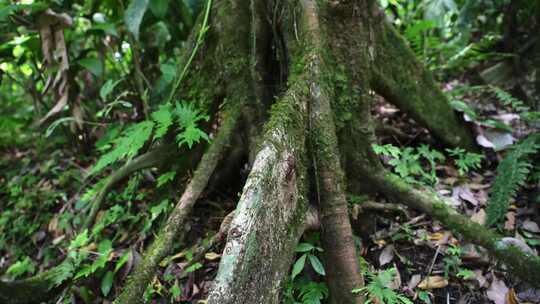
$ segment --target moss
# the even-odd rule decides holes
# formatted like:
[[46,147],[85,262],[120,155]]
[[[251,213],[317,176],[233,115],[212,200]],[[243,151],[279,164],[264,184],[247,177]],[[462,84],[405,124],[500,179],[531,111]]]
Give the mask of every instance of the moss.
[[372,66],[373,74],[372,84],[375,91],[410,115],[419,123],[426,127],[437,137],[451,146],[459,146],[469,149],[474,149],[475,145],[471,135],[462,122],[458,119],[446,98],[434,80],[430,72],[423,67],[405,41],[387,21],[380,20],[375,32],[376,42],[375,61]]
[[485,227],[477,223],[472,222],[469,218],[460,214],[449,206],[436,194],[429,191],[420,191],[407,184],[398,177],[392,174],[387,174],[374,179],[379,186],[382,192],[406,204],[427,214],[442,223],[443,226],[451,231],[460,235],[466,240],[483,247],[494,257],[505,264],[509,271],[521,279],[536,287],[540,287],[540,258],[526,253],[515,247],[511,246],[506,246],[501,236]]

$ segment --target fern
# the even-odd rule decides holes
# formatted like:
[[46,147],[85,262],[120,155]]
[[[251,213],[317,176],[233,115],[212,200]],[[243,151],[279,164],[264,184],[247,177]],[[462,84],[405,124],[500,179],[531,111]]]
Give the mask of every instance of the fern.
[[173,117],[172,112],[171,105],[172,104],[168,103],[160,106],[159,109],[151,114],[152,119],[156,122],[156,129],[155,131],[154,140],[158,139],[165,135],[169,128],[173,123]]
[[177,103],[174,111],[170,102],[160,106],[159,109],[151,114],[152,120],[147,120],[133,125],[124,130],[119,137],[107,143],[108,146],[114,145],[113,149],[101,156],[97,163],[92,169],[90,173],[92,175],[97,173],[106,167],[115,163],[121,160],[129,160],[136,156],[144,145],[151,139],[153,134],[153,140],[156,140],[164,136],[175,122],[179,127],[179,131],[176,137],[177,142],[180,146],[185,144],[191,149],[193,145],[203,140],[209,141],[209,137],[204,131],[199,128],[200,121],[208,121],[209,117],[190,103]]
[[203,139],[209,141],[208,135],[197,126],[200,121],[208,121],[209,117],[202,112],[194,107],[192,103],[177,103],[176,106],[175,115],[178,123],[182,132],[179,132],[176,138],[179,146],[186,143],[190,149],[194,143],[198,143]]
[[365,302],[366,304],[371,303],[400,304],[413,304],[413,302],[406,297],[402,295],[397,293],[393,290],[387,287],[389,283],[393,280],[396,274],[397,270],[394,268],[389,268],[391,269],[384,270],[376,274],[369,272],[368,271],[367,275],[370,279],[370,283],[364,287],[351,290],[354,293],[361,293],[370,298]]
[[94,174],[100,171],[104,168],[124,158],[130,159],[137,155],[138,152],[144,145],[150,137],[155,123],[151,121],[144,121],[133,125],[126,129],[119,138],[114,141],[115,147],[109,152],[102,156],[93,168],[90,174]]
[[504,218],[508,208],[509,200],[516,195],[518,188],[524,184],[531,168],[530,156],[536,153],[540,148],[540,144],[538,144],[540,137],[540,132],[527,137],[526,139],[512,148],[509,153],[497,168],[497,174],[491,190],[486,211],[487,215],[487,225],[493,225],[500,222]]
[[526,112],[530,112],[530,108],[524,104],[524,102],[512,96],[511,94],[504,90],[496,86],[488,86],[495,95],[500,102],[504,104],[504,105],[509,106],[515,111],[518,113]]

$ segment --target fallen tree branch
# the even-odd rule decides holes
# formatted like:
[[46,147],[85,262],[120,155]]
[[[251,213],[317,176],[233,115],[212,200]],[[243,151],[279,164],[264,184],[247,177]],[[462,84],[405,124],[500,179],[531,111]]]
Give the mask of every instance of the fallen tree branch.
[[428,215],[441,222],[443,226],[452,231],[459,234],[466,240],[483,247],[495,258],[506,265],[509,271],[522,280],[537,288],[540,288],[540,257],[531,254],[523,251],[517,247],[506,241],[498,234],[460,214],[449,206],[446,202],[435,193],[428,190],[422,191],[415,189],[394,174],[382,173],[370,176],[375,182],[379,186],[379,190],[393,199],[403,203]]
[[178,234],[182,231],[187,218],[200,195],[205,188],[211,175],[215,169],[229,145],[240,114],[238,109],[235,108],[225,109],[224,120],[210,146],[201,159],[194,173],[192,178],[174,209],[151,246],[149,247],[142,260],[136,267],[134,271],[129,277],[126,285],[120,295],[114,302],[118,304],[129,303],[142,303],[144,292],[147,286],[151,281],[159,264],[171,251],[173,247],[175,239],[179,239]]

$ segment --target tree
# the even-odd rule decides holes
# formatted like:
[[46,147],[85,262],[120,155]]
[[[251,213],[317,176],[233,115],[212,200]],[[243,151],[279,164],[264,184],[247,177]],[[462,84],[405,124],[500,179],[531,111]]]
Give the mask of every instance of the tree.
[[[471,241],[486,248],[496,257],[507,263],[515,273],[537,286],[540,281],[540,260],[511,247],[501,246],[500,237],[449,208],[441,198],[426,189],[416,189],[382,167],[371,146],[374,141],[374,124],[370,115],[370,105],[375,92],[407,113],[446,145],[474,150],[474,141],[466,126],[458,119],[430,74],[417,60],[403,39],[386,20],[374,0],[321,1],[301,0],[292,2],[231,0],[213,2],[207,31],[202,16],[187,47],[200,49],[183,82],[184,91],[195,90],[211,99],[219,110],[211,117],[219,125],[173,212],[131,275],[115,303],[139,303],[159,263],[170,254],[174,243],[183,237],[184,224],[197,200],[220,164],[230,162],[239,132],[248,142],[242,149],[251,156],[251,170],[229,228],[227,240],[214,286],[209,296],[209,303],[277,303],[284,277],[290,267],[297,242],[306,228],[304,222],[311,204],[318,208],[331,299],[331,303],[363,303],[362,297],[350,291],[363,285],[349,220],[346,193],[360,194],[377,192],[430,215]],[[0,282],[0,298],[9,303],[39,302],[51,294],[49,280],[54,280],[56,268],[29,280],[9,283]],[[163,141],[110,176],[95,202],[86,226],[90,227],[106,193],[116,182],[135,171],[169,160],[172,153],[166,135]],[[206,37],[202,43],[198,36],[202,31]],[[37,290],[28,295],[28,287]]]

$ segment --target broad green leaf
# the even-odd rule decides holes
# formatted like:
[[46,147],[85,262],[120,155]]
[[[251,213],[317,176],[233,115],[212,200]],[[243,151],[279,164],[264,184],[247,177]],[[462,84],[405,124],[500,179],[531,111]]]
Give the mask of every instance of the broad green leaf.
[[109,94],[113,92],[114,88],[123,80],[113,81],[112,79],[108,79],[103,85],[100,90],[100,95],[101,99],[105,101],[109,95]]
[[313,250],[315,248],[312,244],[308,243],[299,243],[296,249],[296,252],[307,252]]
[[316,272],[323,276],[325,276],[325,270],[323,265],[317,256],[310,254],[308,255],[310,262],[310,263]]
[[111,289],[113,283],[114,277],[114,272],[110,271],[108,271],[103,278],[101,284],[101,290],[104,296],[107,296],[109,293]]
[[78,61],[77,63],[88,70],[97,77],[100,77],[103,73],[103,67],[102,63],[99,59],[91,57],[87,58],[85,58]]
[[124,16],[124,20],[129,31],[132,33],[136,40],[139,40],[139,35],[140,25],[147,9],[148,8],[149,0],[133,0],[128,7],[125,12]]
[[293,281],[295,277],[303,270],[307,256],[307,254],[303,254],[295,263],[293,266],[293,268],[291,274],[291,278]]
[[168,4],[169,0],[154,0],[150,1],[150,9],[154,15],[158,18],[162,18],[166,15],[168,8]]
[[157,186],[158,188],[170,181],[173,180],[176,174],[176,171],[171,171],[160,175],[158,178],[157,182]]
[[114,24],[110,23],[99,23],[97,24],[93,24],[93,26],[88,30],[91,31],[97,31],[98,33],[102,31],[103,32],[108,35],[116,37],[119,37],[118,33]]

